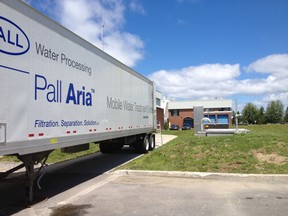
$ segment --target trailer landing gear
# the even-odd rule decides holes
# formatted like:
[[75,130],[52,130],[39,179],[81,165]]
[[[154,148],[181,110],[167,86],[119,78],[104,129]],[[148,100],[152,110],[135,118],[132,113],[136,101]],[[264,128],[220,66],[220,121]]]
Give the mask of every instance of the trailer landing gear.
[[[18,155],[17,157],[23,162],[22,167],[25,166],[26,172],[26,182],[25,186],[26,192],[25,194],[27,203],[30,204],[32,204],[33,198],[33,191],[34,181],[35,179],[39,174],[43,168],[47,159],[49,155],[52,151],[48,151],[44,152],[36,153],[24,155]],[[38,163],[41,163],[41,166],[35,174],[34,164],[35,165],[40,164]]]

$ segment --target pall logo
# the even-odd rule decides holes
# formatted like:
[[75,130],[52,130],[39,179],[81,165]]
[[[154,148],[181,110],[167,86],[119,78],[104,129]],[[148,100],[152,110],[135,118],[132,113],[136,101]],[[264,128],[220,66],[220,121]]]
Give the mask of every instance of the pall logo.
[[29,50],[30,46],[30,43],[28,38],[24,31],[16,24],[10,20],[4,17],[0,16],[0,52],[10,55],[21,55],[25,53]]

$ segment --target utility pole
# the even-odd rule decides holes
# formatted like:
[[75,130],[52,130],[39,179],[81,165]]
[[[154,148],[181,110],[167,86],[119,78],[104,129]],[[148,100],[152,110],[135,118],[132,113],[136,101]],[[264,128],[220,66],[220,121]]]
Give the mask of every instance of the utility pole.
[[105,27],[104,21],[101,27],[101,33],[102,47],[103,52],[104,50],[104,25]]
[[236,133],[238,133],[238,117],[237,104],[237,99],[235,99],[235,112],[236,110],[235,117],[235,121],[236,129]]

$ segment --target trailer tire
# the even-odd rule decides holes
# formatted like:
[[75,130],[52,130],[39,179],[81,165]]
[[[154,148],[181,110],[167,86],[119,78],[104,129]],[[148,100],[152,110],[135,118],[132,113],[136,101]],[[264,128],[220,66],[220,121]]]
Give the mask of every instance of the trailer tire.
[[156,146],[155,139],[155,134],[151,134],[149,137],[149,151],[153,151],[154,150]]
[[150,136],[146,135],[145,135],[143,140],[143,138],[138,140],[135,147],[136,153],[142,154],[146,154],[149,150],[149,137]]

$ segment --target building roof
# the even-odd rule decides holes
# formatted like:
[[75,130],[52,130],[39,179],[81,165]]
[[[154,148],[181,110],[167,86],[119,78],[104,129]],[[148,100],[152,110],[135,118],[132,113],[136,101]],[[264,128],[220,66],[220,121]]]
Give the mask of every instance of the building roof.
[[203,108],[232,108],[232,100],[220,100],[214,99],[216,100],[206,100],[188,101],[170,101],[168,104],[168,108],[169,110],[174,109],[191,109],[195,107],[193,106],[203,106]]

